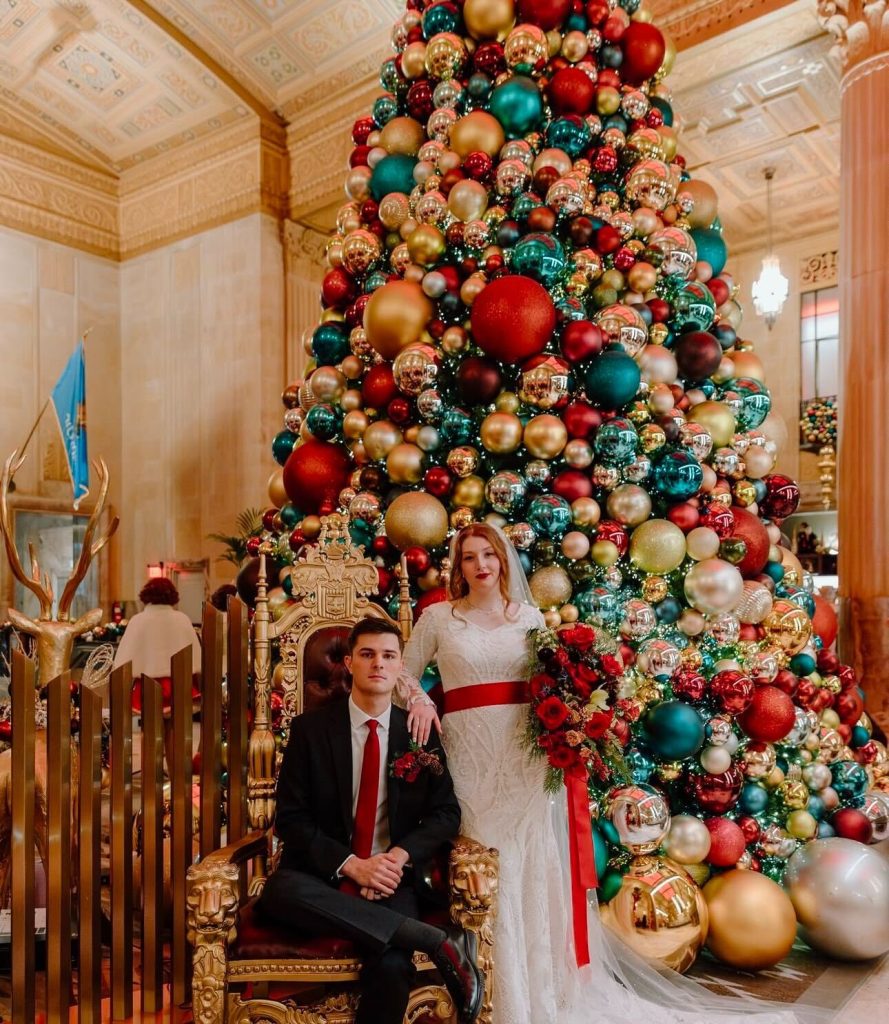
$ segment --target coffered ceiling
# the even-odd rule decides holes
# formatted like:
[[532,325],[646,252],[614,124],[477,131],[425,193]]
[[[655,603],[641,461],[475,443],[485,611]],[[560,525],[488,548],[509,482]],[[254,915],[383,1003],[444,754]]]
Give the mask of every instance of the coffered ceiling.
[[[367,110],[380,62],[388,54],[391,26],[403,8],[403,0],[0,0],[0,134],[70,158],[115,179],[140,166],[142,175],[173,151],[181,163],[192,145],[216,138],[221,145],[239,125],[286,125],[291,164],[290,202],[296,217],[325,230],[341,198],[350,119]],[[839,74],[828,58],[829,40],[818,28],[812,0],[646,0],[657,21],[674,37],[680,50],[670,82],[682,121],[681,148],[695,173],[711,181],[719,191],[721,215],[734,246],[755,245],[764,229],[763,166],[776,166],[775,197],[782,232],[796,234],[808,230],[815,218],[836,217]]]

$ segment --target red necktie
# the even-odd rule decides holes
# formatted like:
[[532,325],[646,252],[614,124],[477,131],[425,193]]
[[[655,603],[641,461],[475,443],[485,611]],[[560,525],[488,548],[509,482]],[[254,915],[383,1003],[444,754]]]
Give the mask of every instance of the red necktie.
[[[364,747],[351,845],[352,854],[361,859],[366,859],[371,856],[376,823],[379,795],[380,745],[377,732],[379,721],[371,718],[366,721],[368,732]],[[345,879],[340,886],[341,890],[355,894],[359,892],[358,888],[351,880]]]

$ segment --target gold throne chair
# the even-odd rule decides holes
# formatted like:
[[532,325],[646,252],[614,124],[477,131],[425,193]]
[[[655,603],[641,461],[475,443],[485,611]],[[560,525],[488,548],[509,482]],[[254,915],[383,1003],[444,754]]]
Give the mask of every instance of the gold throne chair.
[[[334,515],[323,518],[320,539],[292,569],[294,603],[275,621],[270,613],[264,554],[261,558],[256,604],[251,632],[253,668],[253,718],[248,747],[248,810],[252,830],[239,840],[207,856],[189,869],[187,883],[187,937],[193,948],[193,1009],[195,1024],[353,1024],[358,999],[355,984],[362,964],[353,943],[343,939],[298,937],[262,917],[255,906],[269,871],[274,869],[280,851],[272,852],[276,777],[280,758],[272,729],[272,695],[277,693],[284,732],[293,716],[348,692],[348,677],[342,664],[348,632],[359,619],[369,615],[392,620],[369,596],[378,592],[378,574],[373,562],[351,543],[344,518]],[[485,1002],[478,1021],[490,1024],[493,962],[492,922],[498,885],[498,852],[461,835],[431,873],[430,888],[438,891],[443,908],[429,917],[435,924],[450,920],[478,933],[479,966],[486,976]],[[429,959],[417,952],[414,959],[418,972],[404,1024],[438,1024],[456,1020],[452,1001]],[[398,624],[406,640],[412,624],[407,570],[401,561]]]

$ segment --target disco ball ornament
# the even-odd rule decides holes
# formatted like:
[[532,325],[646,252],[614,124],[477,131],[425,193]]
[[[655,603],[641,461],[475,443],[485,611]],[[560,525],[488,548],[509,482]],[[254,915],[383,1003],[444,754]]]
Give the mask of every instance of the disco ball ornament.
[[853,840],[835,837],[815,840],[802,846],[789,860],[784,882],[799,921],[801,937],[813,948],[831,957],[846,960],[864,960],[877,957],[889,951],[889,862],[874,849]]

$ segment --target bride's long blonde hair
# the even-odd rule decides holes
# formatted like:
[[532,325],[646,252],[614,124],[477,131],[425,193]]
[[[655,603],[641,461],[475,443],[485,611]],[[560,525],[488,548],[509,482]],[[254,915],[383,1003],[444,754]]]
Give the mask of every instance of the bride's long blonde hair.
[[449,597],[453,602],[466,597],[469,592],[469,584],[462,570],[463,550],[467,539],[474,537],[481,538],[490,544],[500,564],[499,589],[504,602],[504,607],[508,610],[510,603],[510,569],[509,560],[502,536],[487,524],[475,523],[463,528],[455,538],[449,586]]

